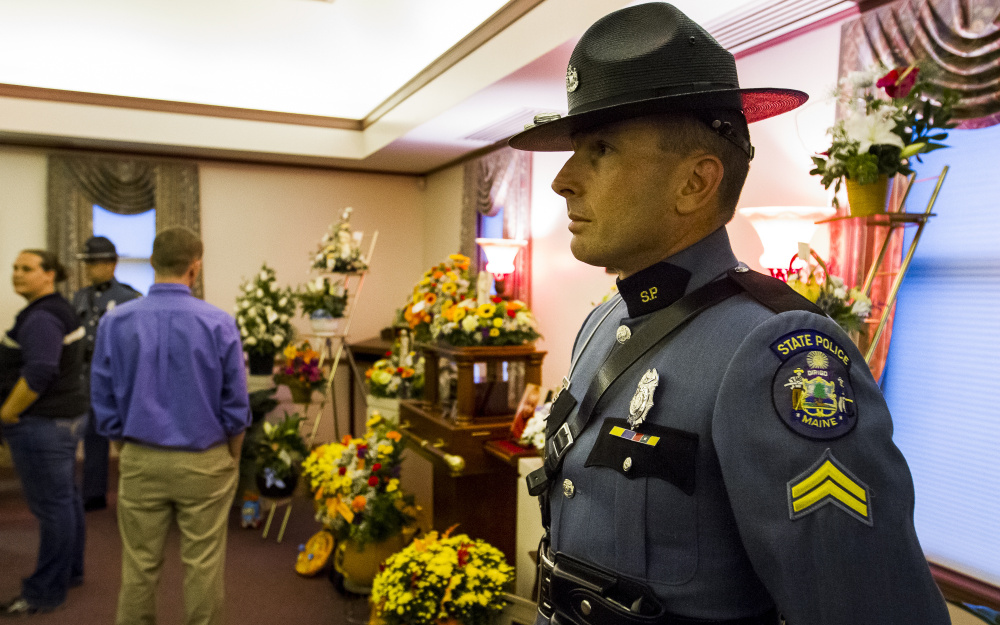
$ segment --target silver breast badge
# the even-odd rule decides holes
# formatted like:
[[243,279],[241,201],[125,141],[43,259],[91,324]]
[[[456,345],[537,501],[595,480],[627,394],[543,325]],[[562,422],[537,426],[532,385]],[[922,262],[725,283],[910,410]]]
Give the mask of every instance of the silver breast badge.
[[630,428],[635,429],[642,424],[653,405],[653,394],[658,384],[659,380],[658,372],[654,369],[649,369],[642,377],[639,382],[635,393],[630,402],[628,422]]

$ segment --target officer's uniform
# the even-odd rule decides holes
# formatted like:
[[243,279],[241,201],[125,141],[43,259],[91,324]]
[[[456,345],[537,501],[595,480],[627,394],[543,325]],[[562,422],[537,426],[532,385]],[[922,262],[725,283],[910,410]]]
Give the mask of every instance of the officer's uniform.
[[[118,305],[142,296],[136,289],[113,278],[109,281],[80,289],[74,295],[72,304],[86,332],[84,347],[84,373],[85,387],[89,393],[90,362],[93,352],[98,324],[104,314]],[[84,465],[82,494],[84,501],[101,500],[106,496],[108,477],[108,461],[109,441],[94,431],[94,419],[91,413],[84,439]]]
[[[886,404],[859,351],[832,319],[803,309],[777,313],[743,292],[704,311],[639,360],[607,389],[549,487],[551,510],[551,552],[576,558],[621,578],[646,584],[667,613],[713,622],[779,613],[793,625],[880,623],[949,623],[946,609],[925,562],[912,525],[914,495],[908,467],[891,439],[892,425]],[[620,282],[620,294],[592,311],[580,332],[572,355],[576,365],[567,391],[580,403],[606,355],[618,348],[658,310],[737,266],[724,228],[674,256]],[[643,404],[643,376],[652,369],[659,375],[644,422],[629,427],[630,405]],[[585,593],[560,601],[580,623],[597,622]],[[765,615],[760,622],[778,622]]]

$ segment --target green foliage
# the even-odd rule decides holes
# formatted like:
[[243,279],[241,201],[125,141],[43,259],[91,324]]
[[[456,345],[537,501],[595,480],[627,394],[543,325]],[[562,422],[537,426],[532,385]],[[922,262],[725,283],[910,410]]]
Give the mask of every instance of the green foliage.
[[262,430],[255,447],[257,472],[261,473],[268,469],[272,469],[274,477],[281,479],[288,477],[301,463],[308,452],[305,442],[299,431],[299,426],[304,418],[297,414],[289,415],[286,411],[284,420],[276,423],[263,422]]

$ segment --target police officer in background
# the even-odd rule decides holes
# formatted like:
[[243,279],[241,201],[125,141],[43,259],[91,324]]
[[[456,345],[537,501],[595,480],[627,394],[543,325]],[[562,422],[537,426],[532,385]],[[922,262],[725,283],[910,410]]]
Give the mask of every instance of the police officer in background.
[[756,624],[827,625],[949,623],[948,612],[919,546],[913,524],[914,491],[906,462],[892,442],[892,421],[879,389],[858,349],[832,319],[779,281],[748,270],[734,257],[724,225],[732,218],[753,154],[747,124],[801,106],[807,94],[787,89],[740,89],[733,57],[703,29],[670,4],[652,2],[617,11],[596,22],[577,43],[567,68],[568,116],[542,115],[509,142],[514,149],[574,152],[551,185],[567,202],[572,253],[582,262],[617,270],[619,294],[591,311],[577,337],[569,372],[548,416],[545,466],[528,477],[529,490],[540,497],[547,535],[540,548],[539,624]]
[[[130,286],[117,281],[114,276],[118,258],[116,247],[107,237],[93,236],[84,243],[84,251],[76,256],[84,263],[85,280],[90,284],[75,293],[72,304],[77,313],[86,332],[84,359],[84,371],[85,387],[89,389],[90,363],[93,353],[98,324],[102,316],[117,305],[141,296],[141,294]],[[84,463],[82,493],[86,512],[107,508],[106,494],[108,486],[108,463],[109,441],[94,430],[94,418],[91,412],[84,438]]]

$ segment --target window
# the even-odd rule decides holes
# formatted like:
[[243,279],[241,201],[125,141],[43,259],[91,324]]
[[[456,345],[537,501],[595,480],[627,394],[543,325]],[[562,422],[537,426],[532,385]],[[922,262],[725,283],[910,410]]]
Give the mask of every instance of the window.
[[[900,293],[883,387],[894,421],[894,439],[906,457],[912,472],[916,491],[915,523],[924,551],[931,560],[994,584],[1000,583],[1000,533],[996,532],[1000,509],[1000,491],[994,486],[1000,463],[1000,405],[995,401],[996,371],[1000,362],[1000,183],[995,166],[1000,156],[1000,125],[978,130],[950,131],[946,148],[924,156],[917,177],[936,175],[946,163],[951,167],[933,212],[937,214],[926,226]],[[934,184],[915,185],[908,205],[912,212],[925,205]]]
[[111,212],[95,204],[93,208],[93,232],[95,236],[105,236],[115,244],[119,257],[116,273],[116,277],[119,281],[129,285],[145,295],[154,280],[154,273],[150,261],[153,241],[156,233],[156,210],[152,209],[142,213],[130,215],[122,215]]

